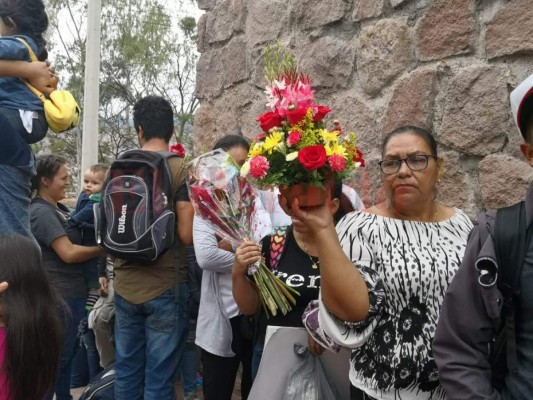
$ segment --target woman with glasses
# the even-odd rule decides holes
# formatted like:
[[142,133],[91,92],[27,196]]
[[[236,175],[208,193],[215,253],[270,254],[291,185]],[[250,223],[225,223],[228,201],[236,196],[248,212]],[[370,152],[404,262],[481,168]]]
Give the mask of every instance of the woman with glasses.
[[395,130],[386,136],[383,142],[381,168],[386,199],[363,212],[349,213],[336,227],[326,207],[300,209],[296,203],[292,205],[296,217],[307,225],[315,241],[321,268],[321,291],[318,315],[319,329],[314,336],[323,332],[340,345],[352,348],[350,375],[352,399],[388,399],[417,400],[442,399],[445,395],[439,384],[438,374],[431,350],[431,345],[443,296],[461,261],[472,225],[469,219],[461,210],[435,203],[436,186],[444,171],[444,161],[438,157],[436,142],[431,133],[418,127],[406,126]]

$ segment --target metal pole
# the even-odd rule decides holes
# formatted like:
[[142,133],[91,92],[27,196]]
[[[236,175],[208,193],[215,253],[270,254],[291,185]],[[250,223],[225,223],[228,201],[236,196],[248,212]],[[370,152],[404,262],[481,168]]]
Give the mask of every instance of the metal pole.
[[91,165],[98,162],[98,122],[99,100],[100,47],[101,23],[101,0],[88,0],[87,42],[86,45],[85,68],[84,89],[83,115],[81,159],[80,180],[79,190],[82,188],[83,178],[84,171]]

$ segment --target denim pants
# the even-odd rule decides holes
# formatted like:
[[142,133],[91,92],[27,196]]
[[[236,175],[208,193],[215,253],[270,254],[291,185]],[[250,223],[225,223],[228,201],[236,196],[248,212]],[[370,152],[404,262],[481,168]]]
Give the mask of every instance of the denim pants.
[[[0,107],[0,230],[0,234],[20,234],[34,240],[30,227],[29,218],[30,194],[30,179],[34,172],[34,156],[27,142],[22,136],[25,132],[18,110],[7,109]],[[34,121],[34,128],[37,130],[41,128],[40,119]]]
[[77,330],[80,322],[85,316],[85,298],[77,299],[64,300],[68,308],[61,311],[61,317],[64,335],[63,348],[61,355],[59,369],[53,393],[49,393],[45,398],[47,400],[52,400],[54,393],[56,393],[56,400],[72,400],[70,393],[71,371],[72,360],[74,356],[74,352],[79,343],[77,337]]
[[79,345],[76,350],[75,355],[73,359],[71,379],[71,387],[74,388],[85,386],[103,369],[100,366],[100,361],[95,341],[95,336],[92,330],[87,328],[83,334],[79,338]]
[[176,400],[176,394],[174,385],[177,377],[177,368],[181,358],[188,332],[188,300],[189,294],[187,282],[179,285],[179,293],[177,302],[175,296],[175,288],[171,288],[159,296],[147,302],[139,304],[131,304],[115,292],[115,324],[116,367],[115,400]]
[[195,395],[197,392],[197,388],[196,381],[197,377],[196,375],[199,370],[200,358],[199,349],[194,342],[187,341],[185,344],[181,360],[180,367],[179,367],[184,398]]

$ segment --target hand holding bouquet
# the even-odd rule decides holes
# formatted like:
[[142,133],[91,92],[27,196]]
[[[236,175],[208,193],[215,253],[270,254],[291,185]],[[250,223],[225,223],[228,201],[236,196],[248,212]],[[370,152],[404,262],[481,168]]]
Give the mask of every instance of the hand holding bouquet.
[[[197,215],[210,223],[216,234],[228,241],[235,247],[239,246],[245,239],[253,238],[253,230],[257,228],[259,223],[255,218],[254,204],[256,197],[256,192],[249,180],[241,175],[233,159],[224,151],[219,149],[205,154],[191,161],[189,165],[189,178],[188,185],[190,197]],[[284,316],[296,302],[293,295],[298,293],[274,276],[262,261],[249,267],[249,272],[258,288],[262,303],[268,315],[277,315],[278,309]]]

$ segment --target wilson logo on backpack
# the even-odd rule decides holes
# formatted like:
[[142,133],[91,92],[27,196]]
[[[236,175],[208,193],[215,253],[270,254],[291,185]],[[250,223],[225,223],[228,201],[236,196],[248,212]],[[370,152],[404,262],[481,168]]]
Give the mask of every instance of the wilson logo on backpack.
[[139,150],[132,150],[124,153],[111,164],[102,194],[102,200],[94,206],[95,216],[95,227],[97,242],[102,247],[110,254],[116,257],[128,260],[144,262],[154,261],[174,244],[174,235],[176,224],[176,219],[173,202],[168,200],[173,198],[175,190],[167,158],[176,157],[175,153],[162,153]]

